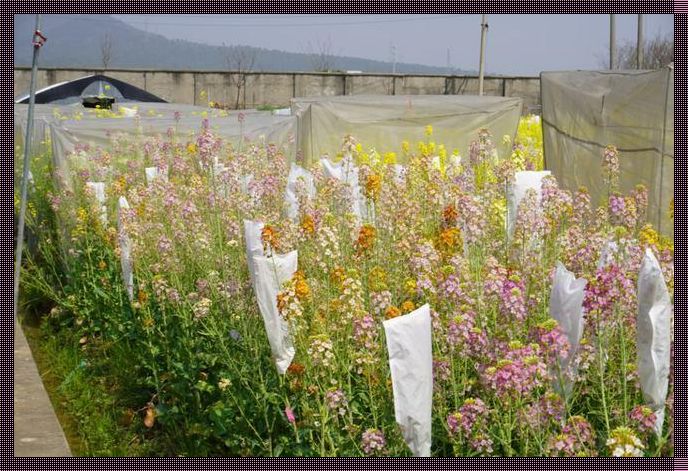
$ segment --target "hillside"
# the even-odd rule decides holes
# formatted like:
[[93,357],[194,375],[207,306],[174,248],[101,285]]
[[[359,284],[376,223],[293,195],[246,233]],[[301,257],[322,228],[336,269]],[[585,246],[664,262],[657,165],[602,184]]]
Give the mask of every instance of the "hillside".
[[[272,50],[240,45],[228,47],[222,47],[166,38],[160,35],[142,31],[107,15],[44,15],[42,29],[49,40],[41,51],[40,65],[52,67],[102,67],[101,43],[105,37],[111,38],[111,53],[110,68],[130,68],[200,70],[215,70],[236,69],[237,57],[250,57],[254,62],[252,71],[312,71],[318,61],[313,55]],[[14,66],[30,66],[32,51],[30,45],[35,15],[14,15]],[[354,70],[389,73],[392,69],[392,64],[388,62],[339,56],[329,60],[335,70]],[[448,73],[446,68],[406,63],[397,63],[396,69],[399,73],[442,74]],[[454,71],[458,73],[473,73],[464,71]]]

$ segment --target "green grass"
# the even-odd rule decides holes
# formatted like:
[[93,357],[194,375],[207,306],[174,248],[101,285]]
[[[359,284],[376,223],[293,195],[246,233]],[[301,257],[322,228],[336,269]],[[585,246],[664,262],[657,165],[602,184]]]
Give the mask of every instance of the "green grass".
[[101,374],[103,365],[86,361],[83,349],[78,340],[61,333],[52,332],[45,324],[39,327],[35,318],[27,316],[23,323],[23,328],[44,384],[74,456],[136,456],[149,455],[153,453],[156,438],[148,439],[149,432],[142,424],[143,413],[134,413],[129,403],[136,399],[113,380],[106,381]]

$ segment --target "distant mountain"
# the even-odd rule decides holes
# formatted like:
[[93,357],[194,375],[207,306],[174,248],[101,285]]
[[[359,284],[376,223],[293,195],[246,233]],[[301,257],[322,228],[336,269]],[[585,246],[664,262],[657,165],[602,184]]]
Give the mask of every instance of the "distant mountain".
[[[337,70],[389,73],[392,69],[392,63],[381,61],[350,57],[295,53],[244,46],[221,47],[181,40],[168,39],[160,35],[142,31],[108,15],[43,15],[42,30],[49,39],[41,51],[40,65],[50,67],[103,68],[103,44],[110,43],[110,68],[176,69],[183,70],[219,70],[238,69],[238,63],[253,62],[252,71],[311,71],[328,67]],[[30,66],[32,51],[30,45],[35,19],[34,15],[14,15],[14,66]],[[396,63],[397,73],[438,74],[447,74],[447,68],[405,63]],[[454,74],[476,74],[472,71],[453,70]]]

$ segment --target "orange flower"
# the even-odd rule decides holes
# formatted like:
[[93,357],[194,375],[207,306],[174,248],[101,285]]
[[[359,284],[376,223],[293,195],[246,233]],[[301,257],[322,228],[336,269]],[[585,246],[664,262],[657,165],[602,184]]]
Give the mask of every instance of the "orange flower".
[[462,245],[462,241],[461,234],[460,230],[456,228],[447,228],[440,233],[438,242],[439,248],[442,251],[451,253],[455,251],[458,247]]
[[360,230],[358,238],[356,243],[359,248],[359,250],[364,251],[370,249],[373,245],[375,240],[376,232],[375,227],[368,225],[363,225]]
[[305,366],[296,362],[292,362],[294,363],[291,363],[287,370],[288,373],[295,375],[302,375],[305,370]]
[[401,309],[404,313],[408,313],[414,310],[415,308],[415,306],[413,302],[411,301],[406,301],[401,305]]
[[376,200],[380,193],[382,180],[380,175],[376,173],[372,173],[367,176],[364,188],[365,196],[372,200]]
[[385,314],[386,319],[391,319],[397,317],[401,315],[401,313],[400,309],[394,306],[391,306],[386,309]]
[[453,204],[448,204],[445,208],[443,212],[443,219],[444,225],[448,227],[453,226],[456,224],[458,217],[458,212]]
[[261,238],[264,245],[273,249],[277,250],[279,245],[278,234],[277,230],[273,227],[269,225],[265,225],[261,232]]
[[313,235],[315,232],[315,223],[312,217],[310,217],[312,216],[305,214],[301,220],[301,228],[305,234],[309,235]]
[[281,314],[282,313],[287,304],[287,297],[285,293],[280,291],[277,295],[277,304],[278,310]]

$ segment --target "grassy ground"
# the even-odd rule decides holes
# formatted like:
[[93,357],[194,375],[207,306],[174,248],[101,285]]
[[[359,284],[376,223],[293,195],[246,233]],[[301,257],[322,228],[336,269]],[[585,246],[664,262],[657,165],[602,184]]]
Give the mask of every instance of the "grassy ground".
[[42,326],[36,315],[29,314],[23,317],[22,325],[40,374],[74,456],[137,456],[154,454],[155,437],[151,440],[146,435],[147,431],[143,425],[141,413],[137,413],[128,406],[130,400],[123,394],[123,388],[114,381],[97,374],[104,366],[84,361],[83,348],[76,339],[67,338],[64,334],[57,334]]

